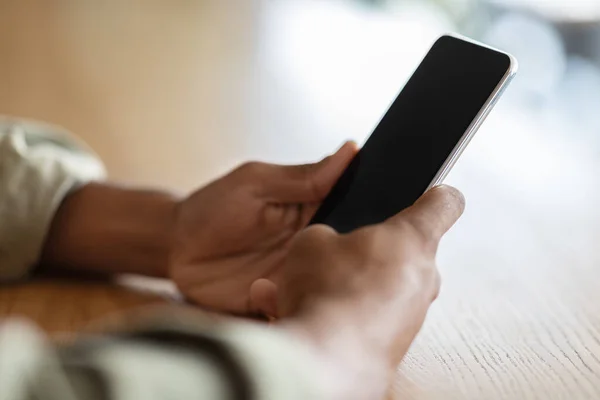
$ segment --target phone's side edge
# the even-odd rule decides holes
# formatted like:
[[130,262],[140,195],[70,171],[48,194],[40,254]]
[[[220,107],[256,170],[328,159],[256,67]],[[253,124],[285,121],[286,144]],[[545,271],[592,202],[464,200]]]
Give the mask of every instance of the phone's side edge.
[[426,189],[426,191],[442,183],[477,131],[495,105],[495,104],[516,74],[518,67],[518,63],[515,57],[507,53],[502,52],[508,56],[510,60],[510,64],[509,68],[474,119],[471,123],[446,160]]

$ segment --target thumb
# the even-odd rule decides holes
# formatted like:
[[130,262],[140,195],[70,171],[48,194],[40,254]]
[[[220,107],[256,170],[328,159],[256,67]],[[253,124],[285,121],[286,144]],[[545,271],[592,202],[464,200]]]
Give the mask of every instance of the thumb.
[[460,217],[464,211],[465,203],[463,195],[455,188],[445,185],[440,185],[429,190],[418,199],[413,205],[387,220],[386,224],[401,226],[408,222],[420,235],[423,240],[437,244],[441,238],[454,224]]
[[323,200],[356,154],[358,150],[356,143],[348,141],[338,151],[317,163],[304,165],[286,166],[274,165],[264,171],[261,187],[261,194],[274,202],[287,203],[302,203],[319,202]]

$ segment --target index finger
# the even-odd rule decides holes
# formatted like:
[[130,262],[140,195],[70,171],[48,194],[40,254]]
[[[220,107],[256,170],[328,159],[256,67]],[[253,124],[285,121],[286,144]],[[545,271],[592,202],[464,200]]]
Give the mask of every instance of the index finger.
[[418,199],[413,205],[387,220],[386,223],[393,224],[403,224],[407,222],[411,225],[428,241],[438,242],[445,233],[450,229],[463,213],[465,205],[465,201],[461,192],[450,186],[442,185],[433,188],[429,190]]
[[339,150],[317,163],[301,165],[267,165],[261,170],[260,183],[261,194],[275,202],[288,203],[303,203],[320,202],[324,199],[358,151],[355,142],[346,142]]

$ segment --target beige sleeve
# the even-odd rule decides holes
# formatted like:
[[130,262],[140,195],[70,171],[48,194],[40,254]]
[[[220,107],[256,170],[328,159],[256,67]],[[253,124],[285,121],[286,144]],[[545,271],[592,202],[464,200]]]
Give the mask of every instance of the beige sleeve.
[[81,338],[78,342],[63,348],[53,347],[37,329],[28,323],[6,320],[0,327],[0,400],[38,399],[43,400],[63,399],[74,400],[157,400],[180,399],[243,400],[332,400],[325,393],[319,363],[300,344],[281,332],[266,327],[234,322],[226,325],[194,318],[193,326],[168,320],[168,316],[162,323],[154,323],[146,328],[123,334]]
[[84,144],[75,140],[71,135],[57,127],[30,121],[9,118],[0,116],[0,281],[18,279],[24,277],[39,258],[43,243],[53,216],[64,197],[72,190],[87,181],[101,179],[106,175],[103,165],[90,149]]

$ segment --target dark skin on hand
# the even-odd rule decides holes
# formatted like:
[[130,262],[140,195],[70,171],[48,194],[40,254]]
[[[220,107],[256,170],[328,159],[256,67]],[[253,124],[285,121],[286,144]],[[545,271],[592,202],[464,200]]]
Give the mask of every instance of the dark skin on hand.
[[[91,183],[69,195],[59,209],[52,223],[40,262],[57,270],[114,273],[130,273],[170,278],[189,301],[211,310],[242,315],[267,315],[280,318],[275,326],[305,343],[340,380],[329,384],[332,399],[375,399],[384,396],[389,378],[405,354],[422,324],[430,304],[437,296],[440,281],[435,262],[437,246],[442,236],[460,216],[464,207],[463,196],[455,189],[443,186],[430,190],[412,206],[385,222],[342,235],[323,225],[305,226],[357,151],[356,144],[348,142],[332,155],[315,164],[284,166],[253,162],[244,165],[184,198],[160,191],[139,190],[102,183]],[[339,340],[340,332],[344,332],[344,341]]]

